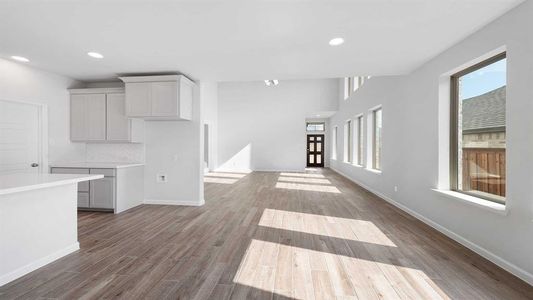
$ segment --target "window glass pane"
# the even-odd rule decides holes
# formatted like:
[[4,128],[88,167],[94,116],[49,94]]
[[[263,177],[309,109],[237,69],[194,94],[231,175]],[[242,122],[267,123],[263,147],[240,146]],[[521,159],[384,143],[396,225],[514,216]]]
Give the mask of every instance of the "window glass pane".
[[338,131],[338,127],[334,127],[333,130],[332,145],[332,149],[331,158],[333,159],[337,159],[337,147]]
[[314,164],[314,155],[309,155],[309,160],[310,164]]
[[317,141],[321,141],[322,137],[321,138],[320,136],[316,138]]
[[322,143],[316,143],[317,147],[317,151],[320,152],[322,151]]
[[381,170],[381,164],[382,142],[382,109],[377,109],[379,110],[374,111],[374,150],[374,168],[378,170]]
[[358,118],[358,159],[357,163],[360,165],[363,165],[363,153],[364,149],[363,136],[363,117],[361,116],[359,117]]
[[506,65],[506,58],[500,60],[461,76],[458,80],[458,101],[457,105],[458,111],[457,126],[458,130],[457,153],[457,189],[501,202],[505,201],[506,189]]
[[309,146],[309,150],[313,152],[315,151],[315,147],[314,149],[315,144],[314,143],[310,143]]
[[321,164],[321,155],[319,154],[316,156],[317,164]]
[[306,131],[312,132],[317,131],[324,131],[325,129],[325,124],[323,123],[307,123],[306,126]]

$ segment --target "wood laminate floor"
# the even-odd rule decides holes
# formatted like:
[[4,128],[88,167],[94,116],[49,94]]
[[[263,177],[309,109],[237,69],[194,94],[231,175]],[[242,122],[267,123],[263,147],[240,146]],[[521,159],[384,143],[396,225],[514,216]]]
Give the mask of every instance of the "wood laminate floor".
[[84,212],[79,212],[79,237],[82,249],[0,288],[0,299],[20,298],[25,299],[48,298],[81,299],[121,298],[182,299],[446,299],[533,299],[533,288],[474,253],[331,171],[325,170],[306,174],[257,172],[249,174],[212,173],[206,177],[206,205],[202,207],[184,207],[144,205],[118,215]]

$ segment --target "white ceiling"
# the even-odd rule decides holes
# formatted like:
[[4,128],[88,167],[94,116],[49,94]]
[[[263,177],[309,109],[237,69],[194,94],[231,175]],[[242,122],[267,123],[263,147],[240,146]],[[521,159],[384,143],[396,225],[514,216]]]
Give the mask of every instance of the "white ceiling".
[[[518,4],[522,0],[404,0],[302,1],[298,0],[282,1],[206,1],[202,0],[182,1],[121,1],[117,0],[97,1],[47,1],[1,0],[0,5],[0,56],[6,58],[16,54],[31,59],[29,65],[82,80],[92,81],[113,78],[118,74],[141,73],[181,72],[195,79],[225,81],[276,79],[329,78],[353,75],[390,75],[407,73],[467,36]],[[332,47],[327,44],[330,39],[339,36],[347,40],[343,46]],[[106,57],[102,60],[96,60],[85,55],[89,51],[98,51]]]

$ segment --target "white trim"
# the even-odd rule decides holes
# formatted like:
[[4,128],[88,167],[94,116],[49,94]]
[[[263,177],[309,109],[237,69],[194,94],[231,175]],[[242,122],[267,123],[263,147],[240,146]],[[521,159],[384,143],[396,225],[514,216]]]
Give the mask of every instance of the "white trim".
[[0,277],[0,287],[27,274],[48,264],[58,259],[74,252],[80,249],[79,242],[77,242],[66,247],[51,254],[41,258],[31,263],[21,267],[11,272]]
[[90,88],[72,89],[68,89],[71,95],[78,94],[84,94],[103,93],[109,94],[112,93],[125,93],[125,88],[123,87],[111,87],[109,88]]
[[369,168],[365,168],[365,170],[378,175],[382,174],[382,171],[377,169]]
[[166,200],[150,199],[146,199],[142,202],[145,204],[158,205],[166,205],[187,206],[202,206],[205,204],[205,200],[201,199],[200,201],[180,200]]
[[377,105],[373,107],[372,107],[367,111],[372,112],[373,112],[375,111],[383,108],[383,106],[384,105],[380,104],[378,105]]
[[335,172],[374,194],[412,216],[464,246],[500,267],[510,273],[521,279],[527,283],[533,286],[533,274],[532,274],[510,262],[504,259],[484,248],[474,243],[454,232],[426,217],[414,211],[400,203],[386,196],[363,184],[352,179],[341,171],[331,168]]
[[501,215],[507,215],[508,212],[506,208],[506,205],[494,202],[473,196],[458,192],[449,190],[435,189],[431,190],[442,196],[452,199],[460,201],[464,203],[478,207]]

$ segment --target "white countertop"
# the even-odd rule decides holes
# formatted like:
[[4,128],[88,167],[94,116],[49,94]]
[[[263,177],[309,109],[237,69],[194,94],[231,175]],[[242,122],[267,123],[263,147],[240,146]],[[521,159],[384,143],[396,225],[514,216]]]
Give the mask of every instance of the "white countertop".
[[111,169],[115,169],[133,167],[144,166],[144,163],[128,162],[124,163],[116,162],[58,162],[49,164],[50,167],[61,168],[96,168]]
[[3,195],[32,190],[45,188],[69,184],[77,184],[78,182],[99,179],[105,177],[102,175],[83,175],[61,174],[47,174],[45,173],[41,174],[19,173],[20,174],[0,175],[0,195]]

